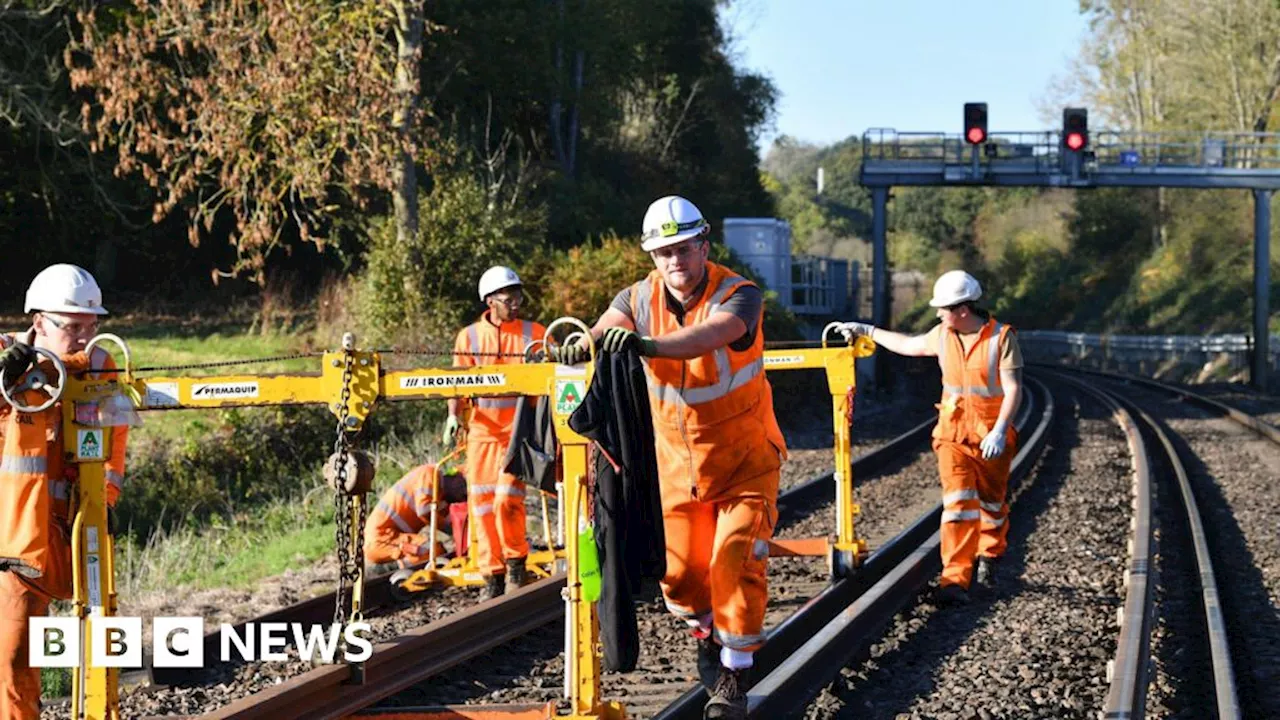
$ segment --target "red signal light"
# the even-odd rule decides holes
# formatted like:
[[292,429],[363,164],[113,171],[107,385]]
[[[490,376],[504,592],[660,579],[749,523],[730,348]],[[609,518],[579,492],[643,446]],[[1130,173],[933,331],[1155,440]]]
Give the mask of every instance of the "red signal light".
[[986,134],[985,130],[979,127],[972,127],[968,129],[966,137],[969,144],[980,144],[984,142],[986,138]]
[[1085,146],[1086,142],[1084,135],[1077,132],[1067,133],[1065,140],[1065,144],[1067,148],[1073,151],[1079,151]]

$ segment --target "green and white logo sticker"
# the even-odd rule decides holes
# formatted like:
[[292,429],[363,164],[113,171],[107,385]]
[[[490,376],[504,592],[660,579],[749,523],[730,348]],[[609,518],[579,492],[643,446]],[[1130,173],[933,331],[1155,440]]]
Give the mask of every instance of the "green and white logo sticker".
[[570,414],[580,405],[585,396],[585,386],[583,381],[577,380],[558,380],[556,383],[555,414]]
[[82,429],[77,431],[77,455],[80,460],[97,460],[104,459],[104,454],[102,433],[101,429]]

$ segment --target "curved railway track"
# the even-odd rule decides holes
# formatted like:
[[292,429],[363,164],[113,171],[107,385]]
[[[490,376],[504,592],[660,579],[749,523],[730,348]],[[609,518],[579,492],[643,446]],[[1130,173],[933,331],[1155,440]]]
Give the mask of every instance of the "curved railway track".
[[[750,703],[752,717],[913,717],[968,707],[956,717],[1095,716],[1101,707],[1108,717],[1278,717],[1266,680],[1280,679],[1280,657],[1241,657],[1238,647],[1260,644],[1280,656],[1273,603],[1260,642],[1245,642],[1225,606],[1266,611],[1266,598],[1233,602],[1236,575],[1224,582],[1214,560],[1232,551],[1214,529],[1222,508],[1201,509],[1206,474],[1188,442],[1170,427],[1153,395],[1166,394],[1165,405],[1194,405],[1209,417],[1228,418],[1280,447],[1280,431],[1256,418],[1185,390],[1130,378],[1038,370],[1029,373],[1029,397],[1019,414],[1020,449],[1010,493],[1016,501],[1011,550],[1020,579],[970,606],[938,611],[924,590],[938,570],[936,467],[922,446],[932,420],[854,463],[862,495],[875,494],[885,478],[869,479],[877,471],[914,477],[915,507],[878,527],[877,549],[853,577],[830,583],[820,561],[782,557],[771,562],[770,640],[758,654]],[[405,710],[448,702],[555,703],[561,694],[561,632],[550,624],[564,616],[557,577],[491,603],[472,607],[377,647],[362,685],[353,684],[347,666],[321,667],[214,711],[206,717],[341,717],[379,702]],[[645,645],[662,648],[632,673],[604,676],[603,695],[624,702],[630,717],[698,718],[706,694],[694,681],[692,644],[657,602],[641,603],[640,622]],[[1066,585],[1032,587],[1041,543],[1037,534],[1056,527],[1081,453],[1096,453],[1095,465],[1114,502],[1066,519],[1075,529],[1097,523],[1123,524],[1118,549],[1084,549],[1086,573],[1066,571],[1094,595]],[[1049,649],[1031,649],[1014,678],[1024,698],[1019,704],[988,702],[950,677],[921,690],[920,674],[963,671],[973,657],[989,664],[1040,631],[1007,616],[1038,611],[1018,606],[1039,594],[1058,615],[1077,616],[1089,632],[1054,636]],[[831,523],[820,501],[830,488],[828,475],[790,489],[779,501],[786,515],[778,536],[810,535]],[[1052,676],[1059,665],[1085,669],[1061,694]],[[984,634],[1003,623],[1006,641],[990,641]],[[1094,422],[1088,431],[1070,429],[1073,420]],[[877,511],[887,506],[863,500],[863,505]],[[1250,674],[1237,685],[1240,666]],[[1127,398],[1136,386],[1146,395]],[[1280,551],[1272,569],[1280,574]]]

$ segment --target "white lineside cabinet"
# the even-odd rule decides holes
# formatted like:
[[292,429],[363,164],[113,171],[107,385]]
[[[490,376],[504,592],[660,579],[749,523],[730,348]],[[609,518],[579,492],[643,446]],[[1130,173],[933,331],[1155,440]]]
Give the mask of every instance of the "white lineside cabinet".
[[735,252],[742,261],[749,265],[770,290],[776,292],[783,304],[789,306],[791,302],[792,286],[791,228],[787,221],[775,218],[724,218],[724,236],[726,245]]

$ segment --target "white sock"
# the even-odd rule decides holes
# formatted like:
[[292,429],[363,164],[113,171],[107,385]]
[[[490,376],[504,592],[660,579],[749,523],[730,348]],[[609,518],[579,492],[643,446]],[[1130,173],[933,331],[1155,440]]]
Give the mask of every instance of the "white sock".
[[739,650],[725,646],[721,648],[720,657],[721,664],[725,667],[731,670],[742,670],[753,666],[753,651],[749,651]]

